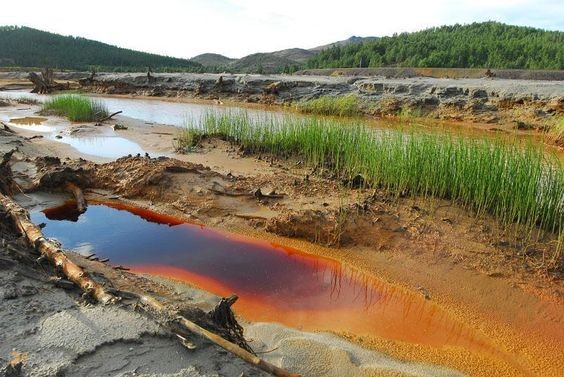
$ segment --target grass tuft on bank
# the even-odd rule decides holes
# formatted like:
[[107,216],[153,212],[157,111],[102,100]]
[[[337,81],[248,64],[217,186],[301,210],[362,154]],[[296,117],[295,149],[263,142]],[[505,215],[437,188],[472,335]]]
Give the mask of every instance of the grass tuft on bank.
[[361,115],[360,103],[358,97],[351,95],[344,96],[323,96],[315,99],[299,102],[296,105],[297,110],[303,113],[330,116],[337,116],[341,117],[352,116],[357,116]]
[[67,117],[70,120],[74,122],[89,122],[98,121],[105,118],[109,115],[107,108],[100,102],[87,97],[74,94],[67,94],[57,96],[46,101],[43,105],[42,111],[45,112]]
[[564,147],[564,116],[560,116],[552,121],[551,122],[548,129],[548,134],[551,141],[555,144],[559,146]]
[[413,131],[378,131],[355,123],[330,120],[290,117],[279,118],[269,117],[258,118],[243,112],[222,114],[208,113],[198,122],[188,126],[187,131],[225,139],[237,143],[251,153],[269,153],[283,158],[296,157],[304,160],[307,164],[331,171],[344,180],[348,180],[360,174],[368,185],[383,188],[398,196],[405,194],[448,199],[474,211],[478,214],[489,213],[506,225],[519,223],[531,230],[538,228],[562,235],[564,225],[564,170],[558,159],[546,153],[541,146],[510,143],[499,140],[463,138],[440,134],[426,134]]

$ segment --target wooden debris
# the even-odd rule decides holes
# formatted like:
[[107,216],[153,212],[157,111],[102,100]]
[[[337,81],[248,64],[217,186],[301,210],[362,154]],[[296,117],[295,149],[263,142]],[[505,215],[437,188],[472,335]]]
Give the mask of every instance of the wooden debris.
[[34,72],[30,72],[28,77],[30,81],[34,84],[34,88],[31,93],[46,94],[53,92],[51,91],[65,89],[68,87],[66,85],[59,84],[54,81],[53,75],[53,71],[51,68],[47,68],[42,71],[40,75]]
[[15,133],[15,131],[14,131],[5,123],[1,121],[0,122],[0,123],[3,127],[4,130],[10,133]]
[[7,195],[11,194],[13,189],[15,185],[13,178],[12,171],[10,166],[10,162],[12,157],[12,155],[17,151],[14,149],[4,154],[4,155],[0,164],[0,194],[7,194]]
[[[71,261],[59,247],[44,237],[40,229],[32,223],[26,211],[7,196],[0,194],[0,205],[4,208],[16,227],[31,245],[57,267],[61,269],[66,278],[81,288],[84,292],[103,304],[114,303],[119,299],[101,285],[90,278],[86,271]],[[276,366],[263,360],[247,350],[202,327],[180,315],[175,311],[167,308],[159,301],[147,295],[140,295],[139,300],[142,305],[167,317],[175,319],[176,324],[187,331],[205,338],[260,369],[278,377],[299,377],[299,376]],[[224,300],[218,313],[235,302],[236,295]],[[191,343],[183,343],[187,347]],[[93,260],[92,255],[89,260]]]
[[85,199],[82,191],[78,186],[71,182],[69,182],[64,185],[65,190],[73,194],[74,197],[77,205],[77,209],[79,213],[83,213],[86,211],[87,207],[87,203]]
[[176,313],[168,309],[161,303],[152,297],[147,295],[141,295],[139,298],[141,303],[155,311],[173,316],[175,316],[177,323],[190,332],[203,337],[214,343],[260,369],[278,377],[299,377],[299,375],[290,372],[265,361],[252,353],[231,342],[228,341],[216,334],[203,328],[195,323]]
[[98,120],[98,122],[103,122],[110,119],[115,116],[122,113],[123,111],[119,110],[121,111],[118,111],[114,113],[113,113],[106,117],[102,119]]
[[53,264],[62,271],[67,278],[96,300],[104,304],[115,302],[117,298],[111,294],[107,293],[103,286],[95,281],[80,267],[70,260],[58,246],[44,237],[40,229],[32,223],[26,210],[6,196],[0,193],[0,204],[4,208],[14,224],[30,245],[32,245]]

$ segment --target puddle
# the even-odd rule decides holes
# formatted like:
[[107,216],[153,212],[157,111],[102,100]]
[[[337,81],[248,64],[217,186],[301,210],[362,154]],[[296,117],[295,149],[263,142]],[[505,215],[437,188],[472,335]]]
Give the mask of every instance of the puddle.
[[185,223],[173,217],[118,203],[91,204],[85,214],[78,215],[72,203],[31,213],[34,223],[46,223],[45,236],[57,238],[65,247],[84,254],[94,252],[101,257],[110,259],[112,264],[130,266],[133,271],[154,274],[189,282],[221,296],[237,293],[240,298],[234,309],[249,320],[275,322],[306,331],[334,331],[365,335],[375,335],[383,338],[436,347],[455,346],[483,354],[499,354],[479,334],[464,324],[455,320],[434,303],[415,293],[411,293],[360,273],[333,260],[310,255],[292,248],[225,233],[197,225]]
[[114,159],[129,155],[135,155],[139,154],[144,155],[145,151],[136,143],[122,137],[112,136],[82,136],[78,137],[63,135],[59,135],[60,138],[52,138],[55,140],[70,145],[79,152],[88,155],[104,158],[109,158]]
[[29,125],[31,126],[40,125],[44,122],[48,120],[47,118],[39,117],[24,117],[20,118],[10,118],[9,123],[16,125]]

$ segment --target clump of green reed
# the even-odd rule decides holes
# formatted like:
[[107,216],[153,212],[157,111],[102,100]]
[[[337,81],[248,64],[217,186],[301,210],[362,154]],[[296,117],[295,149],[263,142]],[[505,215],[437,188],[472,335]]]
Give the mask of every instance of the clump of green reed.
[[538,227],[562,235],[564,224],[564,170],[557,159],[544,153],[541,146],[508,143],[500,140],[461,138],[439,134],[423,134],[412,130],[406,133],[398,131],[377,131],[358,124],[319,119],[290,117],[279,118],[269,117],[251,117],[243,112],[221,114],[207,113],[198,123],[187,128],[212,136],[222,137],[237,143],[251,153],[269,153],[282,157],[298,157],[311,166],[317,166],[333,172],[338,176],[347,179],[361,174],[369,185],[382,187],[395,194],[406,193],[428,197],[446,198],[473,210],[478,214],[491,213],[504,224],[521,224],[532,230]]
[[66,117],[70,120],[76,122],[85,122],[98,121],[107,117],[108,115],[108,109],[100,102],[87,97],[73,94],[65,94],[47,100],[43,105],[42,111],[56,114],[57,115]]
[[202,131],[193,129],[184,129],[178,132],[173,142],[174,149],[179,153],[184,153],[192,151],[201,141],[205,134]]
[[548,133],[549,137],[555,144],[560,146],[564,146],[564,116],[559,116],[550,122],[548,129]]
[[296,103],[297,110],[301,112],[306,113],[330,116],[338,116],[342,117],[347,116],[356,116],[361,115],[360,103],[358,97],[351,95],[344,96],[324,96],[314,99]]

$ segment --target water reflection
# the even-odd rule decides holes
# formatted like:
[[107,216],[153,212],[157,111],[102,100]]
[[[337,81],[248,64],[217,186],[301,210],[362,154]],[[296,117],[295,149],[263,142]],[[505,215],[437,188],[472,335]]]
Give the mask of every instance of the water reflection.
[[145,154],[145,152],[138,144],[122,137],[114,136],[83,136],[77,137],[65,135],[57,135],[57,137],[51,137],[55,140],[63,143],[68,144],[83,154],[113,159],[129,155]]
[[279,322],[294,327],[308,330],[341,331],[362,335],[376,335],[384,338],[435,346],[456,346],[493,353],[490,346],[472,329],[451,317],[433,302],[350,268],[336,261],[306,254],[291,248],[223,233],[197,225],[187,224],[169,216],[165,216],[143,209],[113,203],[112,207],[92,204],[75,222],[57,220],[64,219],[72,204],[32,214],[33,222],[46,222],[45,235],[59,239],[65,247],[91,253],[93,249],[102,257],[111,259],[112,263],[129,266],[135,271],[156,274],[190,282],[224,297],[234,292],[241,297],[236,307],[237,311],[250,320]]

